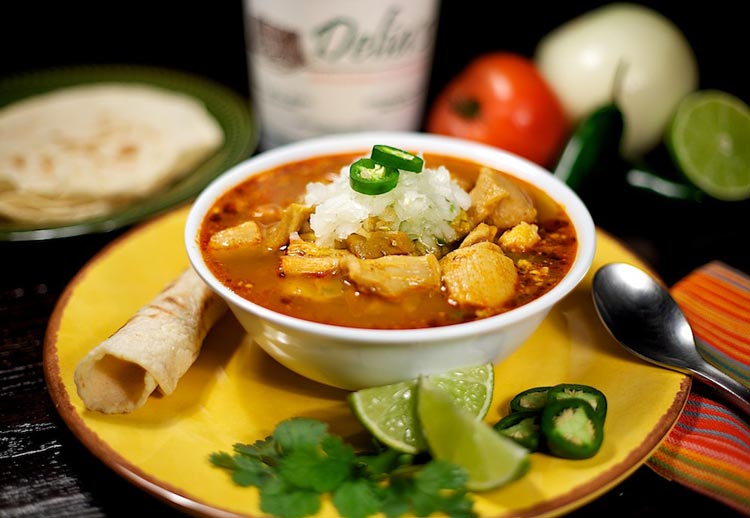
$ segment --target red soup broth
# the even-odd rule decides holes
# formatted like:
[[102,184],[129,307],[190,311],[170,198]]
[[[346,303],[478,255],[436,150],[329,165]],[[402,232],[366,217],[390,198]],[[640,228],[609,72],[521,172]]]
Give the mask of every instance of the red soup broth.
[[[199,241],[202,254],[208,267],[225,286],[249,301],[280,313],[306,320],[341,326],[378,329],[409,329],[442,326],[466,322],[480,318],[473,309],[459,307],[448,298],[444,290],[408,293],[394,301],[359,290],[340,275],[310,275],[302,279],[285,277],[280,270],[280,258],[286,249],[259,254],[255,252],[213,250],[207,245],[212,234],[252,219],[264,226],[278,221],[283,208],[294,202],[300,202],[309,182],[329,181],[362,154],[340,154],[307,159],[282,165],[252,176],[219,197],[202,222]],[[506,312],[536,299],[558,284],[569,270],[577,252],[577,241],[573,225],[563,208],[538,188],[510,175],[506,174],[530,196],[537,210],[537,222],[540,242],[525,253],[505,253],[517,264],[518,278],[514,295],[500,307],[493,309],[493,315]],[[424,155],[426,168],[445,166],[457,182],[468,192],[474,184],[482,165],[468,160],[428,153]],[[313,300],[295,296],[297,282],[318,283],[314,290],[327,296]]]

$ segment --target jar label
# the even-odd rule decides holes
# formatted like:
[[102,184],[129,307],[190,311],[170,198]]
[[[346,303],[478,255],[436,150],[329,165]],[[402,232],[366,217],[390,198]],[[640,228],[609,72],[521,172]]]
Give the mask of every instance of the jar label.
[[297,0],[246,0],[245,20],[251,95],[260,118],[263,137],[262,147],[268,148],[304,138],[333,133],[381,130],[417,130],[421,122],[432,59],[439,7],[437,0],[370,1],[336,0],[301,1]]

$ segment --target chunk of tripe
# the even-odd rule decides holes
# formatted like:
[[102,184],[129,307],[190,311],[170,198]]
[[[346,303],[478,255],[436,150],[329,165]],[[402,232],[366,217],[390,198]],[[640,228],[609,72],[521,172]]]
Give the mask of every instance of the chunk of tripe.
[[440,267],[442,271],[442,280],[450,298],[460,306],[486,309],[499,307],[514,294],[518,273],[512,260],[506,256],[498,245],[488,242],[481,242],[470,246],[456,249],[448,254],[440,260]]
[[212,250],[226,250],[243,247],[256,247],[261,244],[262,236],[261,230],[258,224],[254,221],[247,221],[238,225],[220,230],[211,236],[208,245]]
[[263,232],[263,246],[269,249],[276,250],[289,243],[290,239],[290,235],[299,231],[312,212],[313,208],[308,206],[296,203],[292,203],[283,210],[281,220],[265,228]]
[[484,223],[480,223],[464,238],[459,247],[467,247],[480,242],[493,242],[498,231],[497,227],[492,226]]
[[520,253],[529,250],[541,240],[538,231],[538,226],[534,224],[530,224],[526,222],[521,222],[502,234],[498,241],[503,250]]
[[440,267],[437,259],[432,253],[420,256],[403,256],[399,255],[387,256],[375,259],[360,259],[354,256],[347,256],[341,262],[342,269],[349,280],[356,284],[357,288],[368,293],[373,293],[389,299],[395,299],[407,293],[424,290],[439,290],[441,286]]
[[250,220],[237,225],[220,230],[211,236],[208,245],[212,250],[228,250],[240,248],[246,249],[253,248],[260,250],[276,250],[289,243],[291,234],[298,232],[309,216],[312,208],[299,204],[293,203],[282,211],[281,220],[264,227],[260,226],[257,222]]
[[490,225],[496,226],[500,231],[513,227],[522,221],[531,222],[535,220],[537,212],[532,200],[522,188],[498,171],[484,167],[480,172],[476,184],[470,192],[471,204],[468,212],[471,219],[474,223],[485,222]]
[[324,247],[319,246],[314,243],[300,240],[291,240],[286,254],[281,257],[281,271],[286,277],[298,275],[314,275],[318,276],[325,275],[334,274],[338,272],[340,268],[339,264],[342,258],[351,255],[347,250]]

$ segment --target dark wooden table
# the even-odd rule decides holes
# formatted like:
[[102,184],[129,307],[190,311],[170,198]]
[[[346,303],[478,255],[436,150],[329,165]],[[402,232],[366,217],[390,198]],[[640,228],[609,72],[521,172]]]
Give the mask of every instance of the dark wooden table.
[[[60,517],[181,516],[180,512],[115,475],[77,441],[57,414],[47,391],[42,366],[42,346],[49,317],[69,279],[101,249],[128,228],[108,233],[37,242],[0,243],[0,517]],[[247,95],[241,3],[237,0],[190,6],[182,2],[156,8],[152,3],[129,2],[112,7],[26,2],[3,10],[4,31],[0,31],[0,74],[52,66],[88,63],[135,63],[177,68],[209,77]],[[695,207],[634,195],[602,193],[611,197],[606,204],[591,200],[596,222],[638,252],[669,285],[709,260],[718,259],[750,272],[750,257],[745,253],[749,203],[710,203]],[[445,0],[429,97],[434,98],[435,93],[471,56],[488,49],[507,49],[529,54],[538,38],[561,21],[602,2],[580,2],[574,7],[539,10],[530,5],[500,7],[502,16],[467,9],[465,3]],[[748,99],[748,78],[737,71],[744,40],[734,3],[687,6],[683,3],[651,2],[678,22],[692,40],[701,64],[703,86],[727,89]],[[652,517],[685,514],[715,517],[735,517],[739,514],[709,498],[661,478],[645,466],[609,492],[569,515],[576,517]]]

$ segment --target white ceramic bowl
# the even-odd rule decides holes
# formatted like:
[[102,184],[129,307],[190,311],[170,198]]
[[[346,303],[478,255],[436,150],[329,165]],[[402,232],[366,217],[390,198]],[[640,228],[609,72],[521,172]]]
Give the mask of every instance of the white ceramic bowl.
[[[185,230],[185,243],[191,264],[204,281],[224,299],[241,324],[259,346],[279,362],[295,372],[324,384],[351,390],[390,383],[460,367],[500,361],[522,345],[541,323],[554,305],[569,293],[584,277],[591,265],[595,249],[595,228],[589,212],[576,194],[547,171],[528,161],[495,148],[468,141],[421,133],[374,132],[330,136],[303,141],[266,151],[237,165],[215,180],[198,197],[189,213]],[[213,275],[203,260],[196,238],[205,214],[220,195],[249,177],[282,164],[321,155],[360,151],[366,153],[378,142],[403,148],[464,158],[504,171],[538,187],[563,206],[575,226],[579,243],[576,258],[567,275],[549,292],[519,308],[499,315],[466,323],[433,328],[402,330],[373,330],[342,327],[312,322],[278,313],[250,302],[230,290]]]

